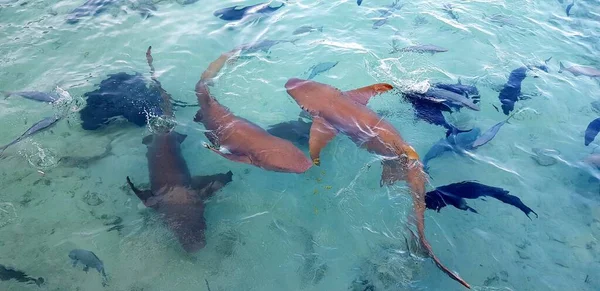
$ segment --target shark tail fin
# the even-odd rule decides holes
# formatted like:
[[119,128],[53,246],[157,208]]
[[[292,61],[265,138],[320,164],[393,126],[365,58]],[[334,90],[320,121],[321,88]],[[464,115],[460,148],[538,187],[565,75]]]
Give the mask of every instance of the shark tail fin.
[[558,71],[560,73],[564,72],[562,71],[566,69],[565,68],[562,62],[559,62],[559,65],[560,67]]

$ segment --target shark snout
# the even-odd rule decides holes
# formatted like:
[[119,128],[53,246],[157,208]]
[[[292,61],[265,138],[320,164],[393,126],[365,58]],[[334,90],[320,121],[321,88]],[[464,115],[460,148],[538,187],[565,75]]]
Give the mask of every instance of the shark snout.
[[308,81],[296,78],[291,78],[286,82],[285,87],[287,90],[291,90],[307,82]]

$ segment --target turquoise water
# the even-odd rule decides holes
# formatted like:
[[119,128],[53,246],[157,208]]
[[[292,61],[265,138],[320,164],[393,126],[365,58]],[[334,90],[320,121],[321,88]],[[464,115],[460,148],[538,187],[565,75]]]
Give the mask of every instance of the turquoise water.
[[[522,93],[532,98],[515,103],[518,113],[490,143],[464,156],[448,153],[430,162],[430,188],[470,179],[509,190],[540,215],[530,220],[516,208],[492,199],[468,201],[480,215],[447,207],[440,212],[426,211],[426,234],[442,262],[470,283],[475,290],[600,290],[600,199],[597,171],[581,164],[597,145],[583,146],[585,127],[599,115],[589,103],[597,100],[600,84],[597,79],[558,72],[559,62],[600,68],[600,1],[577,1],[567,18],[565,11],[568,1],[453,1],[452,7],[459,20],[452,19],[439,1],[411,1],[389,15],[386,23],[375,30],[373,24],[390,1],[364,0],[360,7],[353,1],[291,1],[270,16],[233,24],[213,16],[213,11],[229,6],[257,4],[249,1],[200,1],[185,6],[175,1],[159,1],[153,17],[143,19],[136,10],[138,2],[116,2],[104,13],[72,25],[65,22],[68,13],[83,3],[79,1],[0,1],[0,91],[52,91],[61,88],[70,94],[53,106],[14,96],[0,101],[0,143],[9,143],[41,118],[57,113],[68,113],[57,125],[7,149],[0,159],[0,263],[46,279],[41,287],[10,281],[0,281],[1,290],[208,290],[205,279],[213,290],[352,290],[354,280],[369,280],[377,290],[465,290],[428,260],[407,250],[404,237],[413,205],[404,184],[380,188],[380,160],[340,134],[321,152],[322,165],[299,175],[270,172],[224,159],[205,149],[204,127],[192,121],[197,107],[177,108],[178,131],[189,135],[181,148],[193,176],[233,171],[233,180],[206,204],[207,246],[196,254],[187,254],[153,211],[145,208],[124,182],[127,175],[143,187],[148,180],[146,147],[140,142],[150,129],[118,120],[95,132],[81,129],[78,111],[85,105],[84,93],[93,90],[109,73],[138,72],[150,77],[144,53],[151,44],[159,81],[175,99],[195,104],[194,86],[207,65],[222,53],[240,45],[262,39],[296,40],[271,47],[270,53],[260,52],[225,67],[210,92],[234,113],[263,127],[297,118],[301,110],[286,92],[283,84],[291,77],[307,78],[309,68],[321,62],[340,62],[314,80],[347,90],[383,81],[404,89],[424,81],[454,83],[458,80],[479,87],[481,112],[464,109],[445,118],[461,128],[479,127],[484,131],[507,117],[492,107],[500,105],[498,94],[512,70],[525,65],[543,64],[549,57],[549,72],[531,71],[522,84]],[[385,115],[422,157],[445,134],[442,128],[414,119],[413,108],[396,94],[385,93],[370,100],[368,107]],[[67,253],[76,248],[91,250],[104,262],[110,285],[104,288],[95,269],[86,274],[72,265]],[[433,55],[407,52],[390,54],[392,41],[400,47],[432,43],[449,51]],[[533,148],[556,149],[555,164],[543,167],[532,159]],[[291,32],[304,25],[323,26],[323,30],[295,36]],[[111,229],[118,218],[120,229]]]

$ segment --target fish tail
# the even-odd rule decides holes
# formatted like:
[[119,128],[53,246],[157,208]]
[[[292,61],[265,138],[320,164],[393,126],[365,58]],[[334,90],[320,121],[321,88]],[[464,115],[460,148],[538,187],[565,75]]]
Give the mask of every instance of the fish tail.
[[559,67],[558,73],[562,73],[565,68],[562,62],[559,62],[560,69]]
[[316,29],[320,32],[324,32],[323,31],[324,26],[321,26]]
[[296,45],[296,42],[300,40],[300,38],[296,38],[296,39],[289,41],[294,45]]

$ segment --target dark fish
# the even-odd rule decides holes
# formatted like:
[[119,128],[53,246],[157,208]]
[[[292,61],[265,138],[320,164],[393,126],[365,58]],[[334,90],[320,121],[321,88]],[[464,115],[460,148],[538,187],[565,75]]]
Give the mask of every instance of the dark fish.
[[476,148],[481,146],[487,143],[493,139],[496,135],[502,126],[506,123],[513,117],[514,113],[512,115],[507,118],[507,119],[496,124],[489,129],[485,132],[479,137],[475,140],[473,144],[473,148]]
[[509,191],[496,187],[489,186],[479,183],[471,181],[462,181],[464,182],[455,183],[439,187],[434,190],[426,193],[426,208],[436,210],[438,213],[444,206],[451,205],[462,210],[478,213],[475,209],[471,208],[467,203],[465,199],[475,199],[486,196],[494,198],[503,202],[514,206],[518,208],[526,214],[528,218],[532,219],[528,214],[533,213],[538,217],[537,213],[527,206],[517,197],[509,194]]
[[425,95],[429,96],[436,100],[447,101],[445,102],[451,103],[455,105],[462,106],[466,106],[471,109],[476,111],[480,110],[479,106],[475,104],[472,100],[461,94],[451,91],[434,87],[432,85],[425,94]]
[[390,5],[384,8],[380,9],[379,8],[380,16],[376,22],[375,20],[372,27],[373,29],[377,29],[381,26],[387,22],[387,20],[392,13],[396,10],[398,10],[402,8],[404,4],[400,4],[398,0],[396,0]]
[[298,117],[298,120],[289,121],[280,123],[270,126],[267,130],[270,134],[280,138],[285,139],[299,145],[308,145],[309,135],[312,122],[306,122],[302,119]]
[[283,7],[284,6],[283,2],[279,7],[270,7],[268,2],[258,4],[244,7],[240,7],[236,6],[220,9],[214,12],[213,15],[227,21],[233,21],[240,20],[252,14],[262,14],[266,15],[274,12]]
[[441,102],[432,101],[428,99],[422,94],[411,92],[403,92],[402,95],[405,100],[411,103],[415,111],[415,117],[422,120],[434,125],[442,126],[447,129],[446,136],[448,136],[453,133],[459,132],[463,132],[451,124],[447,122],[443,114],[443,111],[448,112],[452,112],[451,108],[447,105]]
[[24,272],[19,270],[13,269],[0,264],[0,281],[7,281],[13,279],[19,282],[30,284],[35,284],[40,287],[45,281],[42,277],[36,278],[31,277]]
[[574,0],[573,1],[573,2],[566,7],[566,14],[569,18],[570,16],[570,11],[574,5]]
[[309,79],[311,79],[318,75],[331,69],[336,66],[339,62],[335,61],[337,62],[326,62],[320,63],[314,66],[313,66],[309,69],[311,72],[308,78]]
[[421,45],[411,46],[399,49],[397,47],[393,47],[393,49],[390,53],[390,54],[398,52],[408,52],[425,53],[429,53],[432,55],[436,53],[446,52],[449,50],[448,49],[434,45],[430,44],[424,44],[426,45]]
[[85,3],[78,7],[68,14],[66,22],[70,24],[75,24],[79,22],[83,17],[92,16],[96,16],[106,11],[110,5],[114,4],[118,1],[114,0],[89,0],[85,2]]
[[[479,95],[478,88],[475,86],[462,84],[460,78],[456,84],[435,83],[431,86],[438,88],[446,90],[451,91],[458,94],[465,95],[469,98],[476,99],[473,97],[478,97]],[[478,103],[475,100],[474,103]]]
[[89,268],[93,268],[97,270],[102,276],[102,285],[107,287],[107,275],[106,275],[103,263],[93,252],[87,250],[79,249],[75,249],[70,252],[68,256],[72,259],[73,267],[76,267],[79,262],[84,266],[83,271],[88,272]]
[[480,128],[474,128],[469,131],[460,132],[451,134],[445,138],[440,140],[430,148],[430,149],[423,158],[423,162],[424,168],[428,168],[428,162],[433,159],[440,156],[448,151],[453,151],[458,154],[462,155],[465,151],[469,151],[474,149],[473,144],[475,140],[476,140],[480,133]]
[[4,146],[0,147],[0,155],[9,147],[21,141],[26,138],[39,132],[53,125],[59,120],[60,120],[60,117],[54,116],[52,117],[47,117],[37,122],[33,125],[25,132],[20,136],[8,144]]
[[589,124],[586,129],[585,134],[585,146],[587,146],[592,142],[593,142],[595,138],[600,131],[600,118],[598,118],[589,123]]
[[451,4],[447,3],[445,4],[444,4],[442,9],[453,19],[457,21],[459,20],[458,14],[455,13]]
[[317,27],[309,26],[311,25],[305,25],[307,26],[302,26],[296,29],[292,34],[295,35],[301,34],[308,33],[315,31],[323,32],[323,26]]
[[507,83],[503,87],[498,96],[502,104],[501,106],[505,115],[509,115],[512,110],[514,110],[514,104],[518,101],[521,94],[521,83],[526,77],[527,67],[519,67],[511,72],[508,79]]
[[283,43],[290,43],[295,44],[295,42],[299,40],[298,39],[292,40],[274,40],[266,39],[264,40],[255,42],[247,44],[245,44],[239,47],[240,50],[244,53],[255,53],[261,51],[268,53],[271,47],[278,44]]
[[4,94],[6,99],[12,95],[17,95],[23,97],[27,99],[43,102],[47,102],[52,103],[58,100],[60,97],[59,95],[53,92],[51,93],[42,92],[38,91],[2,91],[2,94]]

